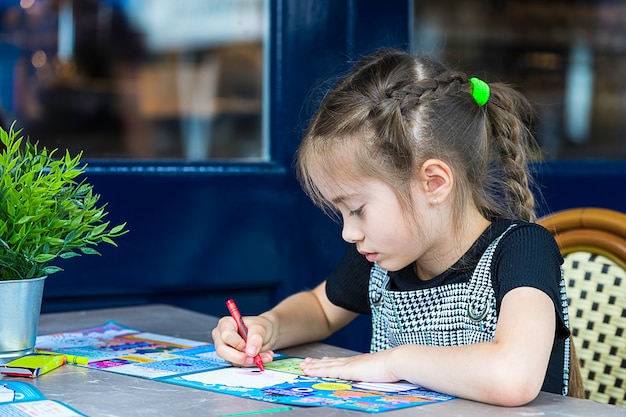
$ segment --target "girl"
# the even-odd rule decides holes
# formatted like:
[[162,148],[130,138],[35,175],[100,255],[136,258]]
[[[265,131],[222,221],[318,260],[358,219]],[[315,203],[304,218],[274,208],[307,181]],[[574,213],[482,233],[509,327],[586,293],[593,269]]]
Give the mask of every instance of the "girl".
[[432,59],[394,50],[382,50],[362,59],[325,97],[298,150],[296,168],[301,186],[318,206],[343,220],[342,238],[351,244],[343,259],[327,279],[311,291],[295,294],[260,316],[245,318],[249,330],[247,344],[238,334],[233,318],[222,319],[212,334],[218,355],[235,364],[250,366],[258,353],[266,363],[273,359],[272,350],[325,338],[361,314],[372,315],[371,353],[345,358],[306,359],[301,366],[307,375],[364,381],[387,382],[405,380],[444,393],[497,405],[518,406],[533,400],[543,390],[566,395],[568,389],[569,350],[566,295],[561,273],[562,256],[550,233],[535,223],[534,203],[525,166],[532,152],[532,138],[527,125],[532,108],[520,94],[500,83],[488,84],[447,68]]

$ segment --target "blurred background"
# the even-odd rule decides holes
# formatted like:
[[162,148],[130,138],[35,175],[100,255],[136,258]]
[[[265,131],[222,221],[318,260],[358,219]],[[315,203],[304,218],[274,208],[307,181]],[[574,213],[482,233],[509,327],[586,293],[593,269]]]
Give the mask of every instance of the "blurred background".
[[507,81],[522,91],[535,103],[538,114],[536,121],[536,135],[544,151],[544,158],[572,159],[589,158],[623,159],[626,155],[626,81],[623,76],[626,65],[626,3],[619,1],[552,1],[520,0],[498,1],[440,0],[415,0],[414,29],[412,44],[414,50],[443,57],[448,62],[493,81]]
[[[267,2],[263,0],[17,0],[2,0],[0,42],[0,115],[6,124],[16,119],[27,132],[45,144],[84,151],[88,158],[172,159],[195,160],[222,159],[268,160],[267,137],[263,132],[264,96],[269,19]],[[536,133],[544,152],[542,157],[563,159],[592,158],[623,159],[626,155],[624,120],[626,109],[626,82],[622,76],[626,65],[626,4],[618,1],[438,0],[407,0],[412,12],[410,50],[438,56],[453,65],[492,81],[506,80],[522,90],[537,105]]]
[[170,158],[194,160],[213,158],[264,158],[262,138],[263,44],[267,22],[263,0],[204,1],[146,0],[3,0],[2,7],[0,48],[2,93],[0,99],[3,119],[9,121],[17,119],[29,134],[49,146],[84,150],[86,158]]

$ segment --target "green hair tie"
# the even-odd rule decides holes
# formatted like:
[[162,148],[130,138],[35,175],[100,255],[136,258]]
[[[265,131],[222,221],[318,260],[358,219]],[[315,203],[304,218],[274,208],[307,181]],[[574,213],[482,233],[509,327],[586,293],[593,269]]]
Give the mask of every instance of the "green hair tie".
[[473,86],[471,94],[477,104],[481,107],[485,105],[489,99],[490,95],[490,88],[488,84],[477,78],[473,77],[468,80]]

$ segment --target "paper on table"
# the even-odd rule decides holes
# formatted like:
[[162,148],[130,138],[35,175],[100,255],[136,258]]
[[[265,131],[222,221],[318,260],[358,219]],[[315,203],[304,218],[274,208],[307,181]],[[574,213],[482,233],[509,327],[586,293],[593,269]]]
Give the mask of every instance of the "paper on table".
[[292,383],[296,381],[298,377],[297,375],[269,370],[261,371],[255,368],[243,368],[231,367],[182,376],[181,378],[190,381],[199,382],[203,384],[218,384],[236,387],[254,388],[258,389],[285,383]]

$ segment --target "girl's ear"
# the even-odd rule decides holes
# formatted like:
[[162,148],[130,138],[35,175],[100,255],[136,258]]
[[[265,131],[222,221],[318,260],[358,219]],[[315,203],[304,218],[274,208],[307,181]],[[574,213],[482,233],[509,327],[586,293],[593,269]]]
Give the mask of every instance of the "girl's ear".
[[438,159],[430,159],[425,161],[420,168],[420,180],[427,198],[434,204],[438,204],[447,199],[451,192],[453,184],[453,176],[452,171],[448,164]]

